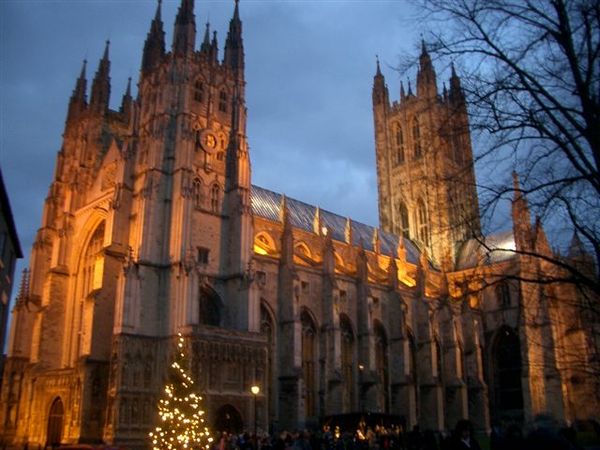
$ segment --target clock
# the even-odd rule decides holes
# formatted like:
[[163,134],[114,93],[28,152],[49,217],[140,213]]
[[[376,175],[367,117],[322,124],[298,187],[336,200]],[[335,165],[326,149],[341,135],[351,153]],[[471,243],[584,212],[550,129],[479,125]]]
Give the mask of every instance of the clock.
[[212,153],[217,149],[218,141],[216,134],[211,130],[208,129],[201,132],[200,139],[200,144],[204,151]]

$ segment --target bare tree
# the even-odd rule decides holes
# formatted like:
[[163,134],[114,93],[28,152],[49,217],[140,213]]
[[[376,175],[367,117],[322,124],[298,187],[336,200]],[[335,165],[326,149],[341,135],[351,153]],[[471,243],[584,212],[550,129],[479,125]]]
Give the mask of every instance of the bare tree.
[[[581,265],[556,257],[556,253],[542,254],[535,252],[531,256],[542,258],[562,269],[558,281],[566,280],[600,293],[597,269],[600,265],[600,73],[600,1],[593,0],[421,0],[420,4],[434,30],[428,38],[432,53],[439,58],[455,61],[461,67],[462,83],[468,102],[472,129],[476,136],[476,154],[481,166],[492,161],[496,164],[513,165],[522,182],[519,188],[528,199],[532,212],[558,234],[577,233],[595,262],[596,270],[581,270]],[[492,214],[499,202],[513,197],[515,188],[511,182],[495,173],[480,183],[482,213]]]
[[[597,354],[600,342],[600,283],[598,273],[600,259],[600,0],[417,0],[431,31],[427,37],[430,52],[435,58],[459,65],[463,89],[467,100],[477,162],[487,175],[479,177],[480,207],[485,220],[490,221],[500,203],[526,197],[532,215],[538,216],[538,225],[532,227],[531,239],[544,241],[502,250],[518,253],[521,259],[535,260],[537,269],[499,276],[494,279],[514,278],[527,285],[537,285],[538,297],[547,299],[551,309],[557,298],[565,299],[564,290],[569,288],[573,302],[567,307],[577,311],[574,315],[556,314],[555,320],[565,321],[565,329],[572,329],[576,317],[585,321],[580,326],[591,328],[592,350],[596,352],[593,367],[586,366],[584,371],[600,374],[600,361]],[[563,357],[573,368],[579,362],[582,349],[570,344],[561,346],[571,352]],[[549,248],[541,225],[542,221],[552,235],[563,241],[561,252]],[[506,174],[511,170],[519,174],[520,184],[514,183]],[[569,249],[563,244],[574,236]]]

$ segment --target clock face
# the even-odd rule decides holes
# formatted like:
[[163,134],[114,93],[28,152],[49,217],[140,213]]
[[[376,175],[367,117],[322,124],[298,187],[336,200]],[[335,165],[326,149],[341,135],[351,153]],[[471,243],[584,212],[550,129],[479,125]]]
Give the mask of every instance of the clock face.
[[212,152],[216,150],[217,146],[217,136],[210,130],[204,130],[201,135],[200,139],[200,143],[203,149],[208,152]]

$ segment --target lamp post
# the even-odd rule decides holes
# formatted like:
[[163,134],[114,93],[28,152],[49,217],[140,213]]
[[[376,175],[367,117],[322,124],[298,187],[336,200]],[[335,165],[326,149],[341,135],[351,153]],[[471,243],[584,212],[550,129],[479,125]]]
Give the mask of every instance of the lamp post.
[[252,395],[253,393],[254,401],[254,434],[255,450],[259,449],[258,448],[257,431],[257,395],[258,395],[260,391],[260,387],[258,385],[254,385],[250,388]]

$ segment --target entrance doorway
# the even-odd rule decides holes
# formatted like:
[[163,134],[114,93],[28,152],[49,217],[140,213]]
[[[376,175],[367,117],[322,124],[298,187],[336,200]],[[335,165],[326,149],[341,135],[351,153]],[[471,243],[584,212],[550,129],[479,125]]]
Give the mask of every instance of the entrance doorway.
[[216,411],[214,425],[214,430],[219,433],[224,431],[228,433],[239,433],[243,431],[243,422],[239,411],[231,405],[228,404],[221,407]]
[[63,403],[58,396],[53,402],[50,408],[48,419],[46,445],[49,445],[53,447],[57,447],[60,445],[62,438],[64,411]]

